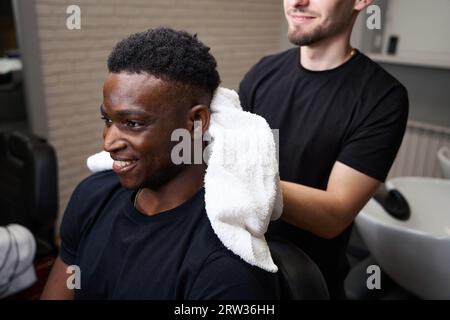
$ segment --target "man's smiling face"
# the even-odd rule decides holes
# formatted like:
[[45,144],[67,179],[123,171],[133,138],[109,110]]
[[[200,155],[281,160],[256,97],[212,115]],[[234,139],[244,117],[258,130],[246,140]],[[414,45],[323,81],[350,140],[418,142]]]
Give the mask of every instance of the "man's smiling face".
[[178,128],[186,128],[186,118],[189,107],[180,107],[174,104],[175,99],[172,98],[171,85],[164,81],[146,73],[109,73],[104,83],[103,94],[103,103],[101,107],[102,118],[106,121],[103,133],[104,141],[104,150],[110,153],[114,161],[113,169],[118,175],[121,183],[125,188],[135,189],[145,186],[155,188],[172,179],[183,167],[174,165],[170,158],[172,147],[177,143],[171,141],[171,133]]
[[355,0],[284,0],[285,15],[289,26],[288,35],[289,40],[294,44],[300,46],[304,46],[311,45],[318,42],[336,35],[348,29],[353,25]]

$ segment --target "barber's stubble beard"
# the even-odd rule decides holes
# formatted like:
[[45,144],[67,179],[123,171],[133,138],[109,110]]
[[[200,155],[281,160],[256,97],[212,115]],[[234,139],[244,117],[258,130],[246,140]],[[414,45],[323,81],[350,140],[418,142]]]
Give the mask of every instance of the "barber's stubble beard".
[[323,30],[319,27],[320,28],[316,29],[309,33],[305,34],[301,34],[296,30],[289,29],[288,32],[288,38],[291,43],[298,46],[308,46],[313,44],[324,39],[327,36],[323,34]]
[[325,39],[330,38],[344,31],[348,27],[348,23],[343,21],[339,21],[327,26],[319,25],[309,32],[306,33],[298,29],[302,27],[298,27],[293,30],[290,26],[287,35],[290,42],[295,45],[300,46],[308,46],[319,42]]

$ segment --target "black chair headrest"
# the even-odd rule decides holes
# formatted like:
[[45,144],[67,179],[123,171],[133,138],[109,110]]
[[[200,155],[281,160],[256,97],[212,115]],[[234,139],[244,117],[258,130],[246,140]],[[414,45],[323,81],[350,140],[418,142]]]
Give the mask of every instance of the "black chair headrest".
[[300,248],[287,240],[276,238],[271,238],[268,242],[272,257],[279,270],[281,299],[296,300],[329,300],[329,295],[326,283],[320,270],[313,260],[306,255]]
[[54,149],[44,139],[28,133],[15,131],[13,132],[0,132],[0,206],[2,210],[0,217],[0,224],[4,225],[12,223],[18,223],[28,228],[38,240],[43,239],[49,243],[54,243],[53,234],[58,208],[58,172],[56,155]]

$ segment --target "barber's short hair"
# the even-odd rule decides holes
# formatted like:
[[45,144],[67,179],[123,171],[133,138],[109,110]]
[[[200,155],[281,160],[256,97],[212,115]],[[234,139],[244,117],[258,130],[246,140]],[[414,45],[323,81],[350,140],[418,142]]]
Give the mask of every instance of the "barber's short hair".
[[192,35],[184,31],[177,31],[165,27],[161,27],[137,33],[131,35],[117,43],[108,57],[107,65],[109,73],[119,73],[123,72],[134,73],[140,73],[145,72],[156,77],[168,82],[175,82],[175,84],[189,87],[195,93],[207,93],[210,98],[220,83],[220,77],[217,70],[217,62],[209,50],[211,49],[198,40],[197,35]]

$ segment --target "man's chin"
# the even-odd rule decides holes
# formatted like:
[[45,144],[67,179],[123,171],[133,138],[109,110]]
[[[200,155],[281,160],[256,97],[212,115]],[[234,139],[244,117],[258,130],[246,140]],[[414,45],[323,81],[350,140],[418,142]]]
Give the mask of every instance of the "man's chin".
[[293,32],[289,31],[288,34],[288,40],[293,44],[299,46],[307,46],[313,44],[315,41],[314,37],[312,35],[304,34],[299,34],[299,32]]
[[[120,183],[124,188],[136,190],[136,189],[147,188],[153,190],[157,190],[163,186],[168,183],[173,179],[183,170],[184,166],[179,165],[166,168],[165,170],[161,169],[156,170],[157,173],[155,173],[148,175],[137,173],[132,174],[134,175],[118,175]],[[141,178],[147,176],[144,180]]]
[[156,190],[162,186],[166,183],[167,183],[167,180],[163,179],[159,179],[157,178],[144,181],[140,180],[132,179],[127,179],[119,176],[119,180],[122,186],[127,189],[136,190],[144,188],[147,188],[152,190]]
[[137,183],[132,181],[124,180],[123,180],[119,178],[119,180],[122,186],[123,187],[127,189],[134,190],[136,190],[140,188],[140,185]]
[[142,182],[138,180],[128,176],[117,174],[117,176],[122,187],[133,190],[139,189]]

